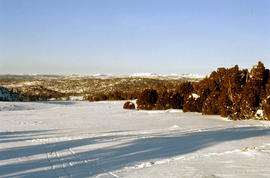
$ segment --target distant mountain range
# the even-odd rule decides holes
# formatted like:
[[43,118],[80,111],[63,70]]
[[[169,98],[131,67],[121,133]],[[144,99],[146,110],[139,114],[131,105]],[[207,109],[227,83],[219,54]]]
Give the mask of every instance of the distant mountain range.
[[148,73],[136,73],[129,76],[134,77],[162,77],[177,78],[204,78],[205,76],[198,74],[175,74],[175,73],[163,75],[164,74]]
[[165,74],[147,73],[136,73],[129,75],[117,75],[98,73],[94,73],[96,74],[84,75],[80,75],[72,74],[68,75],[48,74],[6,74],[0,75],[0,77],[11,78],[55,78],[59,77],[72,78],[84,77],[89,78],[87,77],[102,78],[116,78],[121,77],[119,78],[128,77],[134,77],[153,78],[185,78],[200,79],[205,77],[204,75],[196,74],[174,74],[176,73],[169,74]]

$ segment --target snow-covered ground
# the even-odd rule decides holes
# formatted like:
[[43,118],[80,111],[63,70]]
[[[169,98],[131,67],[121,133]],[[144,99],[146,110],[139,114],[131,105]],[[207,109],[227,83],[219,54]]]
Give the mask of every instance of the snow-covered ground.
[[137,177],[242,177],[270,177],[270,123],[252,120],[246,121],[229,121],[218,116],[207,116],[196,113],[184,113],[180,110],[152,111],[122,110],[124,101],[110,102],[38,102],[32,103],[0,102],[0,177]]

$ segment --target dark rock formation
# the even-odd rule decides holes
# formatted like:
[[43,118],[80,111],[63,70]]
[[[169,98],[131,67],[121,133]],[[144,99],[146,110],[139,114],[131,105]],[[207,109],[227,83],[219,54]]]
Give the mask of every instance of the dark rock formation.
[[228,69],[224,68],[219,68],[211,73],[209,77],[206,77],[202,80],[196,83],[186,82],[181,83],[180,85],[173,90],[169,91],[165,88],[160,88],[155,92],[150,90],[146,90],[139,95],[138,109],[168,109],[172,108],[177,109],[183,109],[184,112],[202,112],[202,114],[216,114],[225,117],[229,117],[235,120],[242,119],[265,119],[270,120],[270,76],[269,69],[265,68],[262,62],[258,62],[258,64],[253,67],[250,72],[246,69],[240,70],[238,65]]
[[147,89],[145,90],[139,94],[139,95],[136,102],[137,104],[138,109],[150,110],[155,109],[155,106],[158,99],[158,94],[156,90],[152,89]]
[[192,94],[194,95],[190,95],[187,99],[186,97],[184,104],[183,105],[183,111],[186,112],[201,112],[202,108],[202,104],[201,99],[197,94]]
[[133,102],[127,101],[126,103],[125,101],[123,108],[126,109],[135,109],[135,104]]

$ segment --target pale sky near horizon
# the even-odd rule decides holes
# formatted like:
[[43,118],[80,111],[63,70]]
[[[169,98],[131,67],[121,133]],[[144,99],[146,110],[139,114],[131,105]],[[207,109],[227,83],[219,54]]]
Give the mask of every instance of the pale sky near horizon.
[[129,74],[141,72],[152,72],[161,74],[178,73],[190,73],[207,74],[221,66],[230,67],[236,64],[243,68],[250,68],[260,60],[264,63],[266,67],[270,69],[270,0],[0,0],[0,74],[91,74],[96,73],[119,74]]

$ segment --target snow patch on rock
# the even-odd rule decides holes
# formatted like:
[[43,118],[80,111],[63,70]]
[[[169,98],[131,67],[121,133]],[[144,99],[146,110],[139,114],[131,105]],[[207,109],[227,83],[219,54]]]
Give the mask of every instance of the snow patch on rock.
[[188,97],[191,98],[198,99],[200,96],[198,94],[194,93],[193,93]]

